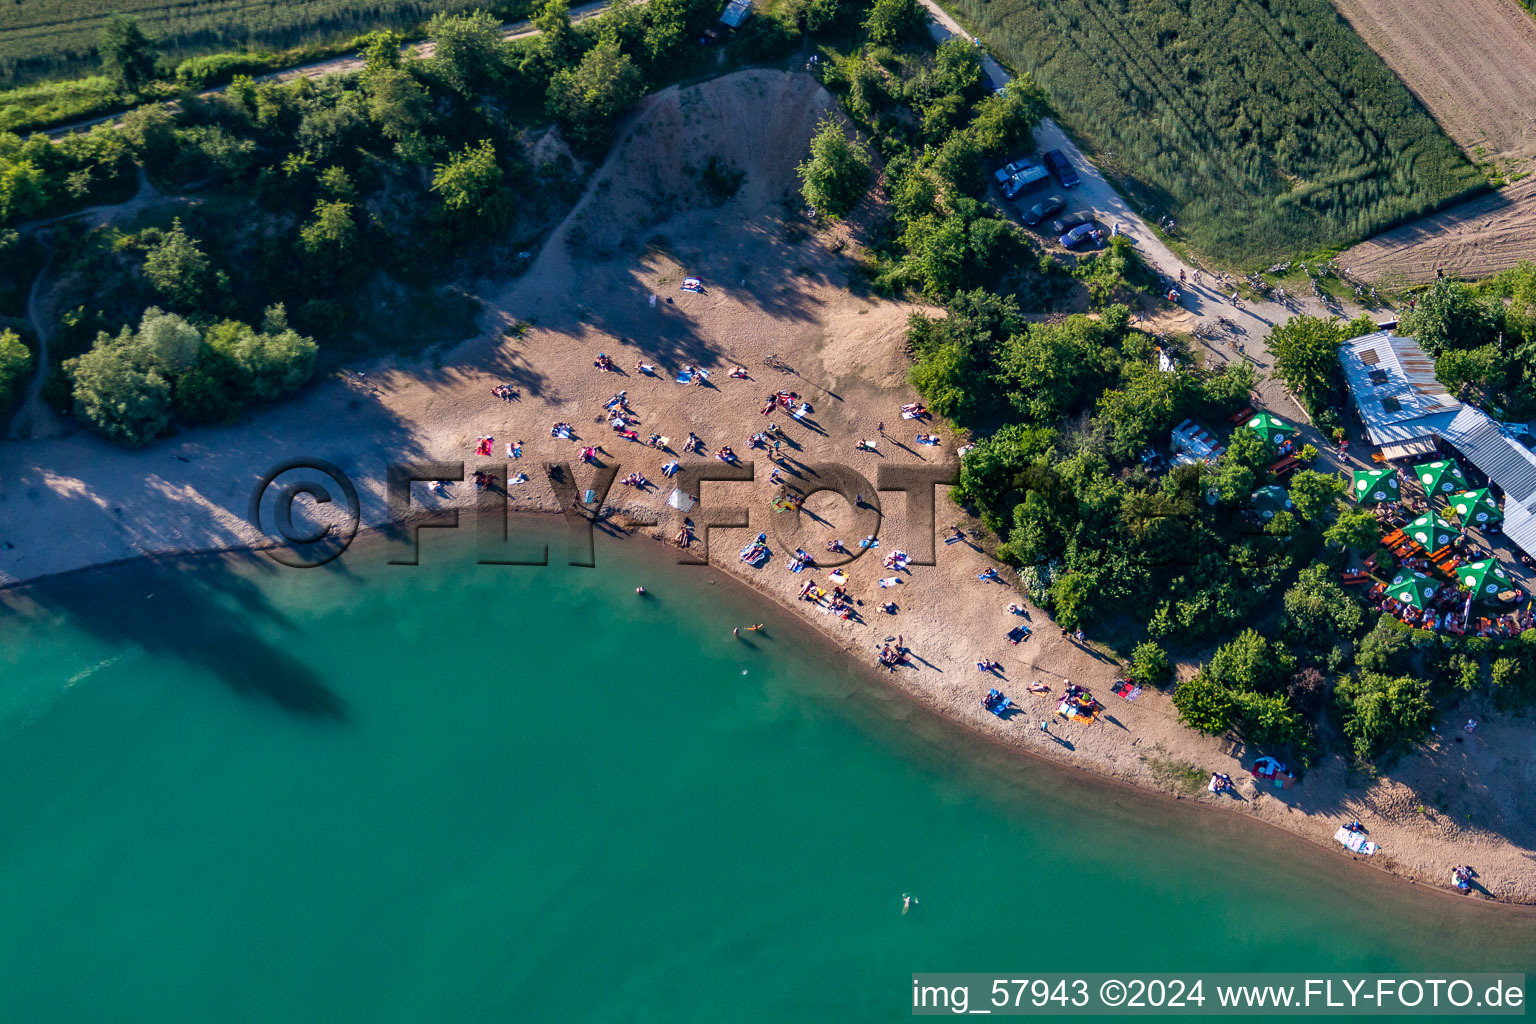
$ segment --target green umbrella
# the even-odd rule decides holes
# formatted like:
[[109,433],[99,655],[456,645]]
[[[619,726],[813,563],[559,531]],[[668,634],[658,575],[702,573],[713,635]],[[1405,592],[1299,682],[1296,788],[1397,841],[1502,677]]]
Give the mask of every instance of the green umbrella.
[[1414,473],[1427,495],[1443,494],[1448,495],[1464,489],[1468,483],[1454,460],[1439,460],[1414,467]]
[[1449,499],[1450,506],[1461,520],[1463,528],[1484,526],[1491,523],[1502,521],[1503,515],[1501,508],[1487,488],[1477,490],[1469,490],[1455,495]]
[[1271,485],[1258,489],[1251,497],[1249,507],[1258,512],[1261,517],[1267,520],[1272,519],[1278,512],[1291,509],[1293,504],[1285,488],[1277,485]]
[[1401,494],[1395,469],[1384,470],[1358,470],[1353,473],[1351,492],[1357,502],[1362,505],[1376,504],[1397,500]]
[[1423,609],[1438,591],[1441,584],[1421,573],[1405,572],[1397,575],[1387,589],[1386,595],[1399,601]]
[[1416,518],[1403,529],[1410,537],[1431,552],[1439,550],[1460,536],[1461,530],[1438,515],[1432,513]]
[[1493,599],[1501,592],[1515,589],[1515,584],[1494,559],[1485,559],[1459,568],[1457,574],[1462,584],[1480,599]]
[[1281,440],[1295,432],[1294,428],[1267,412],[1260,412],[1249,419],[1246,424],[1247,428],[1256,432],[1267,444],[1278,445]]

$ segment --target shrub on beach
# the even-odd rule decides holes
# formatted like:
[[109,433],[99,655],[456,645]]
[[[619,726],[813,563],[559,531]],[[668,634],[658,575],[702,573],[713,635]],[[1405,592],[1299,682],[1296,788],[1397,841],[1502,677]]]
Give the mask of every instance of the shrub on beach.
[[1134,649],[1130,669],[1132,678],[1139,684],[1145,686],[1163,686],[1172,678],[1172,667],[1163,648],[1153,641],[1145,641]]
[[195,422],[226,421],[248,405],[277,398],[307,382],[313,371],[316,345],[288,328],[280,307],[275,307],[261,333],[233,320],[217,324],[205,334],[178,315],[151,308],[146,311],[137,331],[127,328],[114,338],[103,332],[89,351],[64,363],[72,382],[75,414],[113,440],[131,447],[144,446],[165,431],[175,410]]
[[1172,699],[1181,723],[1209,735],[1217,735],[1227,732],[1239,718],[1239,708],[1227,688],[1204,673],[1200,673],[1179,685],[1173,695]]
[[1427,733],[1434,711],[1427,681],[1406,675],[1391,676],[1376,672],[1365,671],[1339,679],[1334,699],[1340,711],[1342,731],[1349,737],[1354,753],[1362,759],[1374,758],[1417,741]]
[[863,196],[868,186],[871,166],[867,147],[858,138],[850,139],[840,120],[828,115],[819,123],[817,132],[810,144],[810,157],[797,168],[803,184],[802,194],[808,205],[822,215],[839,218],[850,212]]

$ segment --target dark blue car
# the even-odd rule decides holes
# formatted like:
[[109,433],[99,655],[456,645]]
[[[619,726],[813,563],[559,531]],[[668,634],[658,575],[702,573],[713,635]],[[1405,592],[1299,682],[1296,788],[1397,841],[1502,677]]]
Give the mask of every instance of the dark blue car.
[[1056,174],[1061,183],[1063,188],[1070,188],[1079,184],[1080,180],[1072,166],[1060,150],[1053,150],[1043,154],[1042,163]]

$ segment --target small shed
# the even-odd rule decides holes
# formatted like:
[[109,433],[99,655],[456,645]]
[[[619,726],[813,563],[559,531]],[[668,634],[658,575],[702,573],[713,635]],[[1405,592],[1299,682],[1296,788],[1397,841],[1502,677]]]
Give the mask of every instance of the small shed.
[[720,22],[734,29],[740,27],[750,13],[753,0],[730,0],[720,18]]

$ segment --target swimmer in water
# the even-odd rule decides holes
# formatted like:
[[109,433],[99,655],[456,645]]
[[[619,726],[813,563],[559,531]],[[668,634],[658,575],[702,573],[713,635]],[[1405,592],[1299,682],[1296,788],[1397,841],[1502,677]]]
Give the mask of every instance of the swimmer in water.
[[910,908],[918,903],[917,899],[909,893],[903,893],[903,900],[902,913],[905,917]]
[[636,594],[643,596],[647,593],[645,588],[642,586],[636,587]]
[[733,628],[733,635],[739,639],[740,635],[740,629],[740,627]]

